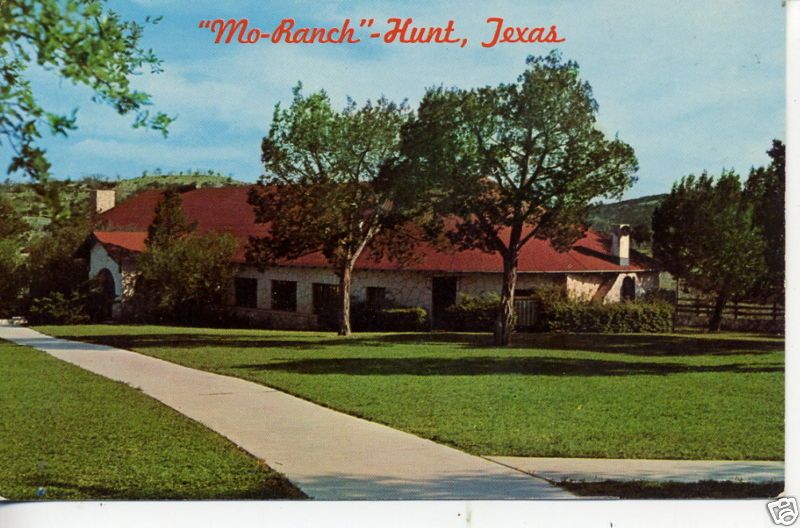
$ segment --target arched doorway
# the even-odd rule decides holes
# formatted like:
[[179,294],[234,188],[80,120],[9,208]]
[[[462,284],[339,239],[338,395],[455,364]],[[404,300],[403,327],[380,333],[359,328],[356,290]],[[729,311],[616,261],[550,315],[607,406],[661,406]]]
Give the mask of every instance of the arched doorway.
[[107,320],[112,318],[113,312],[113,306],[116,299],[116,290],[113,276],[107,268],[103,268],[98,274],[97,276],[100,283],[100,305],[98,308],[98,316],[100,320]]
[[635,280],[633,277],[628,276],[623,279],[621,290],[621,300],[635,300],[636,293]]

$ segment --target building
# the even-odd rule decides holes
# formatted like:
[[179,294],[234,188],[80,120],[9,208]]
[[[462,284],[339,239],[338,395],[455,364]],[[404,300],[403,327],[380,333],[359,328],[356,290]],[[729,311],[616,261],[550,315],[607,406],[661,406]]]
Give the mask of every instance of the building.
[[[321,254],[312,254],[260,272],[245,261],[245,250],[249,236],[265,236],[266,227],[255,223],[252,208],[247,203],[248,186],[195,189],[182,193],[182,204],[187,221],[196,222],[199,230],[229,232],[240,242],[234,258],[239,267],[224,304],[241,316],[260,320],[271,326],[285,328],[315,328],[321,315],[329,311],[339,281]],[[520,255],[517,294],[520,298],[529,297],[538,287],[563,287],[571,296],[608,302],[632,299],[659,287],[656,262],[630,249],[630,228],[619,225],[610,240],[591,230],[568,251],[559,253],[546,241],[534,239],[527,243]],[[466,295],[476,296],[500,292],[503,266],[501,256],[474,250],[448,253],[423,244],[418,247],[419,259],[404,268],[387,260],[376,260],[366,253],[358,261],[353,274],[352,293],[356,299],[371,302],[390,300],[399,305],[424,307],[436,319],[444,309]],[[136,272],[136,255],[146,250],[145,239],[161,196],[161,191],[148,190],[115,205],[112,191],[99,191],[94,202],[99,213],[101,230],[94,231],[86,245],[90,262],[90,276],[102,276],[118,307],[131,295]]]

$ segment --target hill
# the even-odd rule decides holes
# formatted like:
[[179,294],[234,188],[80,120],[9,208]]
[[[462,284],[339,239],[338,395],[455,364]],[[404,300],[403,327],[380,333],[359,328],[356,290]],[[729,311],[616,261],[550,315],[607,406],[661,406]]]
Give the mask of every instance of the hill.
[[658,194],[612,203],[595,205],[590,208],[589,215],[589,222],[591,227],[602,232],[609,232],[611,225],[623,223],[629,224],[633,227],[640,226],[645,226],[649,229],[651,225],[652,214],[654,210],[668,194]]

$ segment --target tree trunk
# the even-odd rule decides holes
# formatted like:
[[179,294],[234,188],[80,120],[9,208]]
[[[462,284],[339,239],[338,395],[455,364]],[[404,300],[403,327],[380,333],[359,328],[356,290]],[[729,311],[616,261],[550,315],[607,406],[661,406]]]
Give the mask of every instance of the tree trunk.
[[717,297],[715,304],[714,310],[710,319],[709,324],[709,330],[715,332],[719,331],[721,327],[723,311],[729,297],[725,294],[720,293]]
[[511,257],[504,256],[504,267],[503,282],[501,294],[501,303],[495,325],[494,340],[495,345],[502,346],[507,346],[510,342],[510,338],[514,325],[514,294],[516,286],[517,277],[518,257],[515,255]]
[[353,262],[348,262],[339,273],[339,326],[338,335],[347,336],[351,334],[350,313],[350,296],[353,266]]

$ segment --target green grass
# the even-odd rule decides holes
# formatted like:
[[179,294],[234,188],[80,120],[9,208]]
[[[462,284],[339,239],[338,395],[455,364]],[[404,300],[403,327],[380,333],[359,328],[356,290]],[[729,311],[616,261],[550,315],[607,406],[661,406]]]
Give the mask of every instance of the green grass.
[[302,498],[303,494],[284,478],[222,437],[130,387],[92,374],[33,349],[0,341],[0,495],[13,500],[36,499],[237,499]]
[[489,336],[474,334],[357,334],[345,339],[326,333],[198,329],[173,327],[102,325],[40,328],[46,333],[122,347],[192,367],[257,381],[340,410],[482,455],[704,459],[783,459],[784,344],[782,339],[739,334],[613,335],[518,335],[515,347],[505,349],[489,346]]
[[784,482],[775,482],[753,483],[729,481],[704,481],[688,483],[680,482],[626,481],[614,481],[608,480],[597,482],[563,481],[556,483],[561,487],[579,496],[595,496],[614,497],[622,499],[729,499],[774,498],[784,491]]

